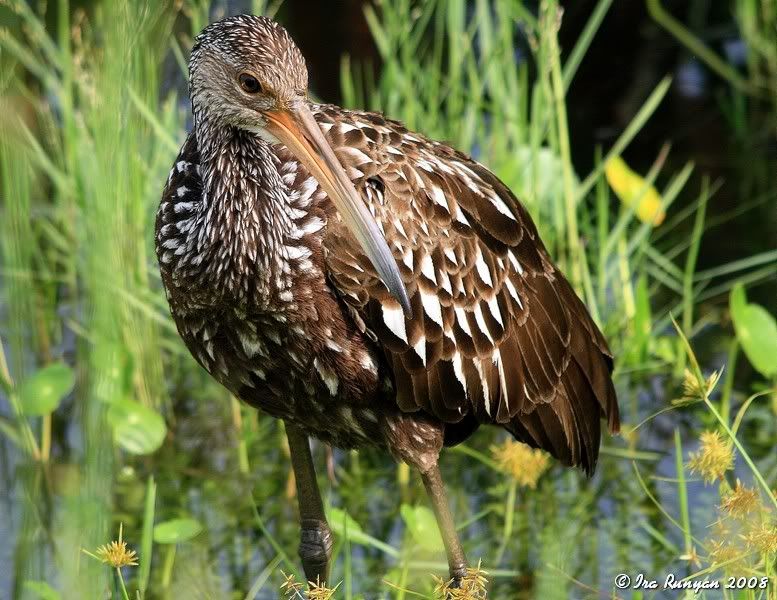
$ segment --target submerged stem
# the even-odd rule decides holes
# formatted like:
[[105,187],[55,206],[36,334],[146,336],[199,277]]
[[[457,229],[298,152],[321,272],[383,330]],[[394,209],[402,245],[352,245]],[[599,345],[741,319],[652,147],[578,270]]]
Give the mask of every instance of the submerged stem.
[[121,589],[123,600],[130,600],[123,577],[122,572],[121,574],[121,569],[117,567],[116,569],[116,575]]
[[513,530],[517,487],[517,480],[511,478],[507,496],[505,503],[505,517],[502,535],[502,539],[495,560],[495,566],[500,564],[506,550],[507,544],[512,534]]

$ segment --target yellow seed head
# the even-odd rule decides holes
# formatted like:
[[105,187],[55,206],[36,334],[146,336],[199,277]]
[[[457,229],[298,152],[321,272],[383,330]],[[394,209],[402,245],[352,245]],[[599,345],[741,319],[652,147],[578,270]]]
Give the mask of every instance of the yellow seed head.
[[683,393],[681,398],[673,400],[672,403],[676,406],[689,404],[697,402],[702,402],[715,388],[719,380],[721,373],[720,371],[713,371],[702,383],[691,370],[686,368],[684,373],[683,386]]
[[331,600],[334,596],[337,587],[332,589],[328,588],[325,584],[319,585],[310,581],[306,596],[308,600]]
[[743,555],[742,549],[723,540],[709,540],[709,560],[714,565],[719,565],[731,561],[735,561],[725,567],[730,570],[734,570],[740,565],[740,561],[734,560]]
[[128,550],[126,542],[119,540],[101,546],[96,550],[95,555],[103,562],[115,568],[121,568],[127,566],[138,566],[136,551]]
[[121,568],[127,566],[138,566],[137,553],[133,550],[128,550],[126,542],[123,541],[123,524],[120,523],[118,540],[101,546],[93,553],[83,549],[82,551],[88,555],[114,568]]
[[282,571],[282,573],[285,579],[280,588],[288,598],[302,597],[302,593],[304,586],[300,583],[296,581],[293,574],[287,574]]
[[740,480],[737,480],[735,489],[724,496],[721,507],[732,516],[737,517],[746,515],[756,510],[760,507],[760,499],[756,489],[743,486]]
[[500,468],[517,480],[519,484],[534,489],[540,477],[549,467],[549,456],[540,450],[533,449],[522,443],[509,439],[500,445],[491,446],[491,451],[494,459]]
[[760,527],[754,529],[742,536],[747,547],[752,550],[757,550],[764,554],[777,552],[777,527],[772,523],[761,523]]
[[328,588],[326,585],[319,582],[308,582],[308,588],[306,591],[303,584],[296,581],[293,574],[289,575],[282,572],[285,579],[280,588],[288,600],[331,600],[340,584],[334,588]]
[[733,468],[734,458],[731,444],[724,442],[720,435],[717,431],[704,431],[700,437],[701,448],[698,452],[690,454],[688,465],[690,470],[701,475],[706,482],[710,483],[723,478],[725,472]]

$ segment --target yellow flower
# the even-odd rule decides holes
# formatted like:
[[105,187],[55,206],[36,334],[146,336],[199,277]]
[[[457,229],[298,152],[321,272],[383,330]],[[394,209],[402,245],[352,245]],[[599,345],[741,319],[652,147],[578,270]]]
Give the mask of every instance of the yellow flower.
[[654,186],[648,185],[645,179],[631,170],[625,162],[619,157],[613,157],[605,164],[605,174],[608,182],[620,200],[628,207],[632,207],[637,202],[635,213],[640,220],[646,223],[651,223],[656,226],[661,224],[666,216],[662,208],[662,198]]
[[699,451],[689,455],[690,459],[688,463],[690,470],[699,474],[709,483],[723,478],[725,472],[733,468],[734,458],[731,444],[723,441],[717,431],[704,431],[700,437],[701,447]]
[[549,456],[540,450],[533,449],[522,443],[509,439],[502,444],[490,447],[492,454],[499,467],[516,479],[522,485],[534,489],[540,476],[549,468]]
[[480,560],[477,566],[467,568],[466,574],[462,579],[459,587],[452,587],[453,583],[453,579],[446,581],[436,575],[434,578],[436,582],[434,593],[436,597],[447,600],[485,600],[487,597],[488,571],[482,570]]
[[108,544],[102,545],[93,553],[83,550],[86,554],[114,568],[121,568],[127,566],[138,566],[137,553],[133,550],[128,550],[126,542],[122,540],[123,532],[123,525],[120,524],[119,536],[118,541],[113,541]]
[[737,479],[736,488],[724,496],[721,507],[733,516],[742,516],[757,510],[760,506],[760,499],[757,490],[752,488],[748,488],[742,485],[741,481]]

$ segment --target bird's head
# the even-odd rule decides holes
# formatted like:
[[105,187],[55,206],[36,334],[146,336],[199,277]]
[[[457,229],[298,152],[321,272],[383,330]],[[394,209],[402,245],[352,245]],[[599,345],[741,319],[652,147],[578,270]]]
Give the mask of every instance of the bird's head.
[[190,94],[195,115],[206,115],[210,123],[254,132],[270,143],[282,143],[316,179],[336,206],[342,218],[364,250],[387,288],[409,315],[410,307],[406,291],[395,260],[378,226],[354,187],[312,114],[307,96],[307,69],[302,54],[286,30],[269,18],[250,15],[239,15],[211,24],[196,38],[190,61]]
[[250,15],[240,15],[221,20],[208,26],[197,36],[190,60],[190,93],[195,110],[205,112],[209,118],[219,123],[255,132],[273,143],[280,141],[273,133],[273,118],[296,111],[306,103],[308,81],[305,61],[300,51],[285,29],[269,18]]

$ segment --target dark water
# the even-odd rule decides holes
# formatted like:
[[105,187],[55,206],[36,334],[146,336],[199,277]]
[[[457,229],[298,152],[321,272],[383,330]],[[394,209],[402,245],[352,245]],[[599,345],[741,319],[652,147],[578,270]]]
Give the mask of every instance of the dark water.
[[[246,500],[252,489],[260,514],[274,536],[294,559],[297,530],[295,508],[287,493],[290,469],[276,421],[260,416],[258,434],[264,440],[251,444],[251,472],[243,476],[236,465],[236,441],[224,402],[204,402],[195,395],[178,406],[172,439],[156,454],[117,471],[113,485],[115,519],[125,522],[125,538],[137,544],[146,476],[153,473],[158,484],[157,520],[182,512],[196,517],[205,525],[206,537],[179,547],[173,597],[224,597],[232,590],[246,590],[276,553],[258,530]],[[606,594],[616,574],[641,572],[659,579],[672,572],[681,578],[696,570],[653,539],[644,526],[652,526],[681,550],[684,536],[661,516],[636,481],[631,461],[604,453],[596,476],[591,480],[557,466],[544,476],[537,491],[519,490],[515,532],[501,565],[489,564],[501,536],[502,517],[491,513],[461,531],[470,558],[483,557],[485,568],[517,570],[521,577],[495,577],[491,598],[535,597],[547,573],[543,560],[559,565],[567,574]],[[397,548],[409,548],[399,512],[400,503],[424,503],[422,489],[415,480],[407,487],[397,483],[397,467],[386,457],[374,452],[352,453],[334,450],[336,485],[326,479],[325,447],[314,443],[314,451],[327,503],[348,510],[367,533]],[[640,429],[637,449],[657,453],[658,460],[636,462],[643,478],[664,509],[679,521],[673,430],[681,431],[684,455],[696,449],[701,411],[687,409],[661,414]],[[503,502],[506,477],[457,452],[448,450],[441,461],[457,517],[462,520]],[[15,559],[15,542],[22,528],[23,479],[37,468],[24,463],[8,444],[4,444],[4,489],[0,525],[2,564],[9,566],[0,572],[0,598],[11,598]],[[386,597],[379,578],[397,581],[396,561],[371,548],[351,544],[353,591],[368,598]],[[691,528],[696,537],[705,541],[721,498],[716,485],[706,485],[688,474]],[[656,379],[633,393],[619,389],[625,423],[636,423],[666,404],[671,393]],[[410,588],[428,584],[430,571],[445,572],[428,566],[411,569]],[[466,444],[487,453],[495,432],[482,430]],[[444,563],[444,555],[414,551],[412,563]],[[39,556],[53,583],[59,580],[49,549]],[[66,484],[51,499],[52,514],[69,497]],[[763,452],[758,461],[765,473],[774,473],[775,457]],[[78,478],[77,468],[55,462],[52,471]],[[268,584],[256,598],[278,598],[277,584]],[[746,466],[738,459],[735,473],[745,481],[752,480]],[[570,584],[570,598],[592,597],[590,592]],[[344,578],[342,551],[334,575],[335,581]],[[624,447],[622,439],[605,440],[606,447]],[[82,442],[72,433],[67,440],[77,446]],[[217,595],[181,595],[198,590]],[[636,399],[638,414],[632,415],[629,408]],[[162,549],[157,545],[155,560],[159,562]],[[654,596],[672,598],[672,592]]]

